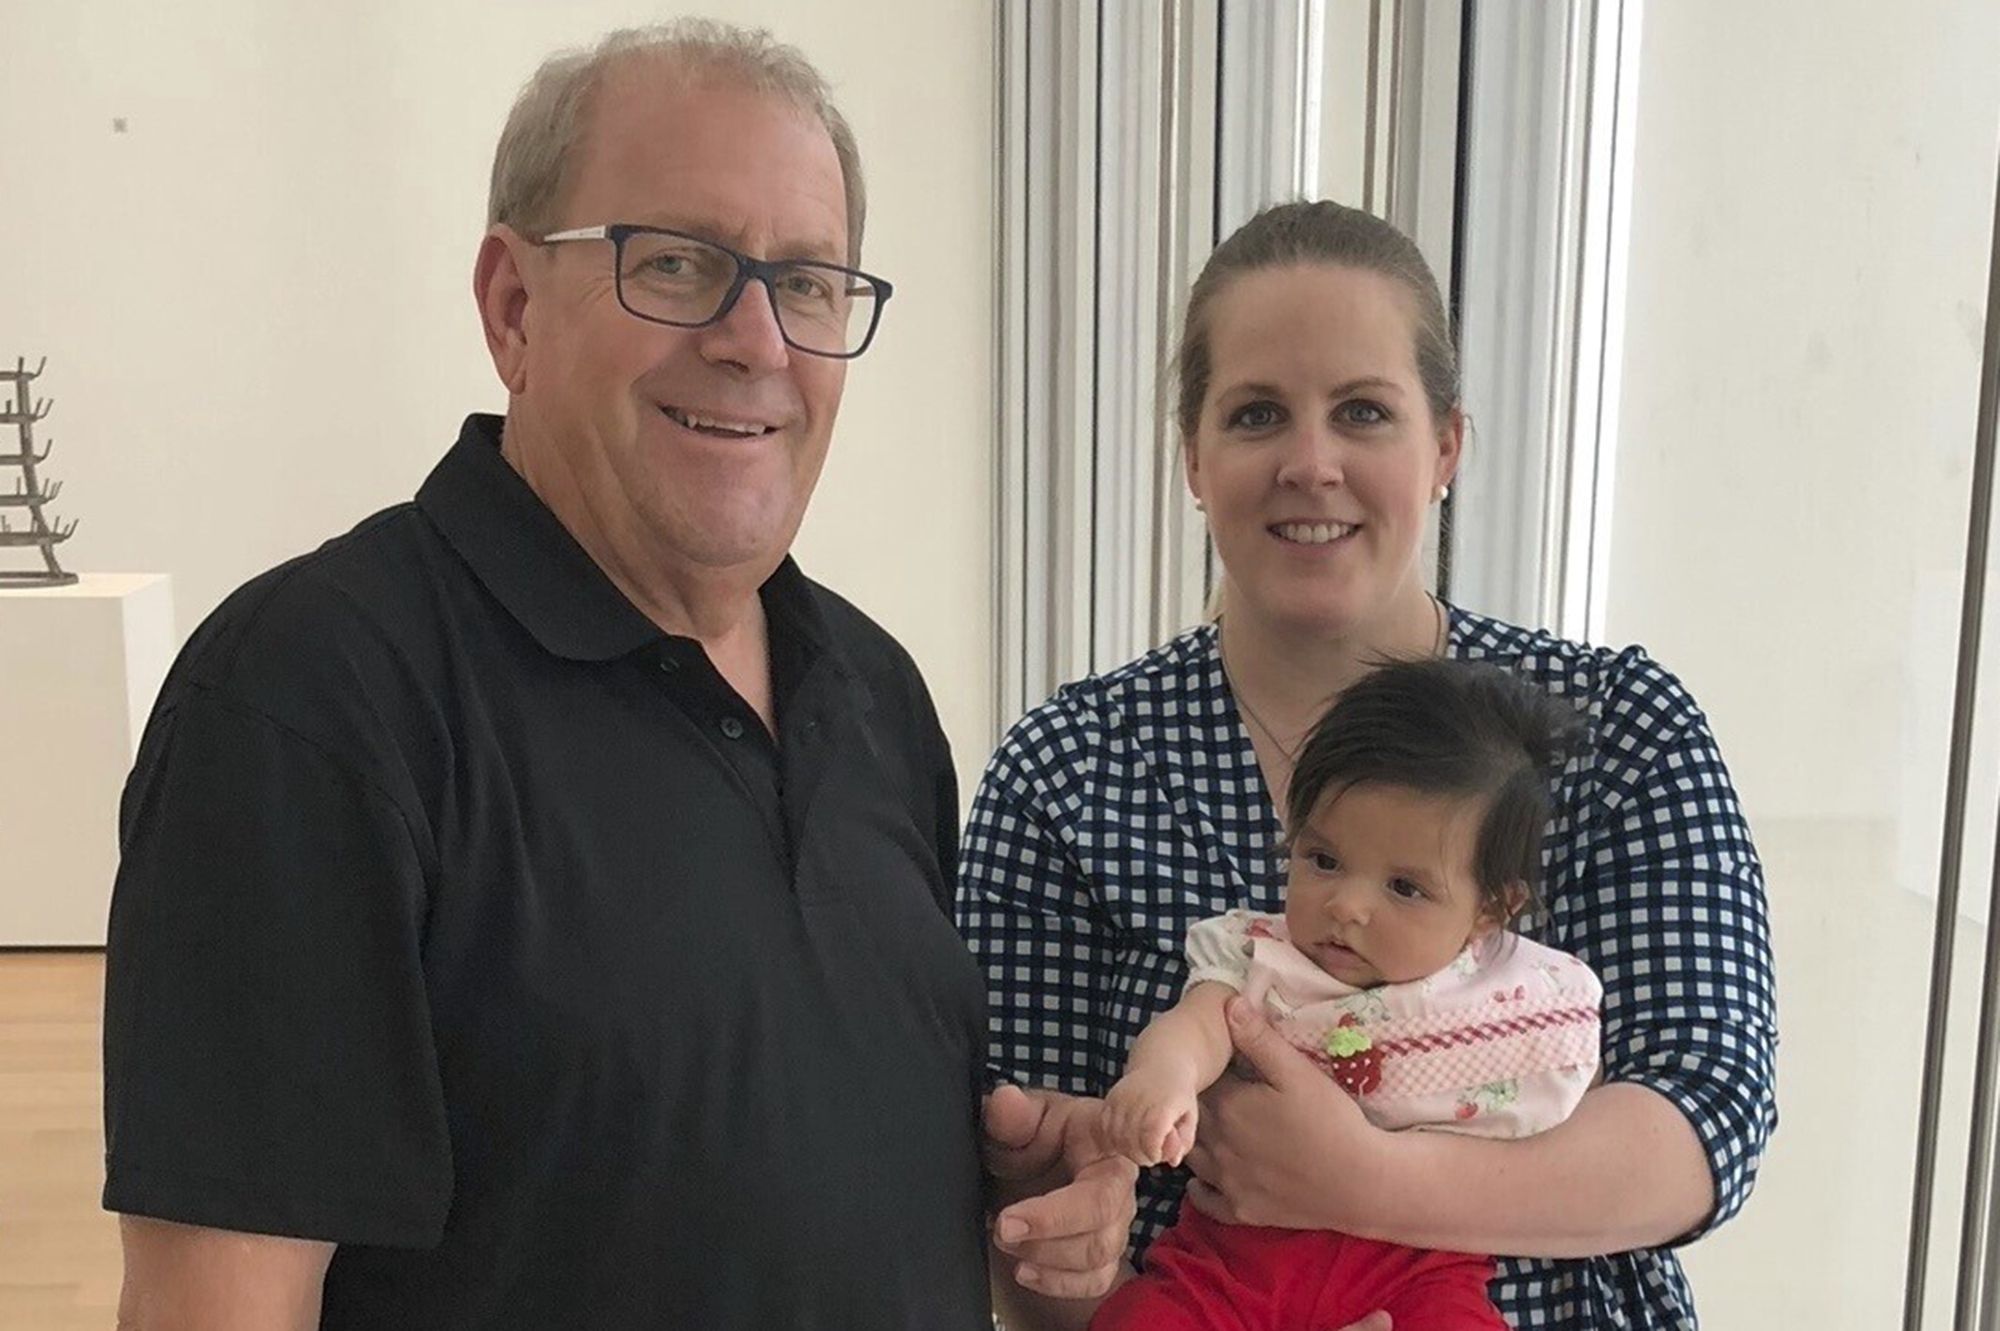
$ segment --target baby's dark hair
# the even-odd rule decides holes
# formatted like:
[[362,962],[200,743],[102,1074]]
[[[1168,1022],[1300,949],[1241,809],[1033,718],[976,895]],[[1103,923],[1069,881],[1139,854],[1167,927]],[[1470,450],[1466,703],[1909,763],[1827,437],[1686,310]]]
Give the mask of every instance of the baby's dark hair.
[[[1498,667],[1443,659],[1387,662],[1347,689],[1311,731],[1296,759],[1289,790],[1289,827],[1301,829],[1324,800],[1362,783],[1395,786],[1424,794],[1481,797],[1486,805],[1474,852],[1474,871],[1484,904],[1504,923],[1538,900],[1543,835],[1551,814],[1551,784],[1585,740],[1588,726],[1578,709]],[[1526,887],[1526,902],[1509,903],[1507,889],[1514,883]]]

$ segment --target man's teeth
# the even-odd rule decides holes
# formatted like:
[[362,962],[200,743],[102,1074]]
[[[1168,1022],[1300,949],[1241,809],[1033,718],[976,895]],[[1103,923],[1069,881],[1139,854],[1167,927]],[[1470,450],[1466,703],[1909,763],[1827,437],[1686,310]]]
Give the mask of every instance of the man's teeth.
[[664,410],[672,419],[689,428],[719,431],[748,437],[768,433],[770,427],[754,423],[733,421],[709,417],[669,407]]
[[1312,545],[1325,544],[1356,531],[1356,525],[1336,523],[1288,523],[1276,526],[1275,530],[1281,538],[1296,543]]

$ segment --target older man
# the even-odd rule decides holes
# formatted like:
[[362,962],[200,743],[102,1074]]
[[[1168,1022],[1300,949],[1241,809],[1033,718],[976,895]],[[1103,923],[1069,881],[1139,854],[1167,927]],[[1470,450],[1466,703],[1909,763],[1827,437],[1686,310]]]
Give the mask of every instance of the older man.
[[[863,210],[854,140],[804,59],[756,34],[687,22],[610,38],[593,52],[551,60],[525,89],[502,136],[474,287],[490,352],[509,397],[506,419],[474,416],[414,500],[243,587],[192,637],[163,693],[128,790],[107,971],[105,1205],[125,1216],[124,1326],[154,1331],[302,1328],[975,1328],[989,1324],[980,1124],[984,984],[947,919],[958,812],[946,744],[914,664],[882,630],[786,558],[824,459],[849,360],[866,349],[891,287],[857,269]],[[1130,1171],[1094,1151],[1085,1107],[1006,1092],[987,1102],[990,1156],[1016,1204],[996,1224],[1003,1276],[1053,1296],[1101,1291],[1130,1218]]]

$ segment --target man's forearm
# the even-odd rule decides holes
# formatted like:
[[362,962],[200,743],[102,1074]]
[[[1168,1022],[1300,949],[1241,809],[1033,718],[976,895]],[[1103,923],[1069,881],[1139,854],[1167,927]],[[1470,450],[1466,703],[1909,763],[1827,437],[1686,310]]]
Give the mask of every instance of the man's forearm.
[[334,1250],[333,1244],[211,1229],[125,1215],[120,1223],[125,1272],[116,1322],[118,1331],[313,1331],[320,1323],[323,1281]]
[[1418,1247],[1530,1257],[1580,1257],[1665,1244],[1698,1227],[1715,1207],[1713,1180],[1706,1154],[1687,1119],[1664,1098],[1641,1086],[1614,1083],[1589,1092],[1569,1119],[1546,1132],[1519,1141],[1494,1141],[1441,1132],[1405,1132],[1392,1137],[1394,1157],[1382,1162],[1389,1183],[1350,1232]]

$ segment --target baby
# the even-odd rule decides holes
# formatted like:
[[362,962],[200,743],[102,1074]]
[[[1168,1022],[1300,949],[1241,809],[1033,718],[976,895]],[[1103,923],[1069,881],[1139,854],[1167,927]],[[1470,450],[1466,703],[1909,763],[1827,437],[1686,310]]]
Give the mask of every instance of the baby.
[[[1283,915],[1236,911],[1195,924],[1188,934],[1189,984],[1181,1000],[1142,1032],[1104,1106],[1110,1144],[1140,1165],[1178,1164],[1196,1139],[1199,1094],[1222,1074],[1232,1055],[1223,1004],[1236,993],[1262,1005],[1281,1033],[1348,1092],[1375,1126],[1521,1138],[1564,1120],[1590,1085],[1598,1063],[1600,982],[1582,961],[1508,931],[1534,898],[1552,782],[1586,730],[1576,710],[1495,667],[1429,659],[1385,665],[1348,690],[1314,729],[1295,760],[1288,809],[1290,868]],[[1485,1292],[1493,1267],[1486,1257],[1419,1250],[1331,1232],[1220,1225],[1190,1206],[1149,1251],[1146,1269],[1100,1308],[1091,1330],[1336,1327],[1386,1308],[1399,1328],[1506,1328]]]

